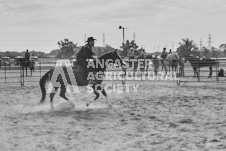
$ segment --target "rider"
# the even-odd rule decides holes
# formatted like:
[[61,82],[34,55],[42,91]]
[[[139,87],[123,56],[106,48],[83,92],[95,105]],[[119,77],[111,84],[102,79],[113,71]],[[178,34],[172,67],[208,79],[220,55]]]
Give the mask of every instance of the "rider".
[[30,58],[30,52],[29,54],[28,50],[26,50],[25,55],[25,60],[29,62]]
[[170,49],[168,54],[172,53],[171,49]]
[[92,37],[89,37],[86,42],[88,43],[80,49],[76,56],[76,59],[79,65],[84,66],[82,67],[87,68],[88,63],[88,59],[96,59],[92,56],[95,54],[92,50],[92,47],[94,47],[94,41],[97,40]]
[[141,50],[139,58],[140,58],[144,59],[145,57],[145,51],[143,50]]
[[161,53],[161,58],[166,59],[167,54],[166,49],[167,48],[163,48],[162,55]]

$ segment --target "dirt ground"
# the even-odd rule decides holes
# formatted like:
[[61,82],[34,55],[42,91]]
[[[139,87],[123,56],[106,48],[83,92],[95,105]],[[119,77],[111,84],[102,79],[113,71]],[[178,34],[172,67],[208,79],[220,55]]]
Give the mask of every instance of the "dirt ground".
[[43,105],[39,103],[41,96],[40,89],[37,82],[28,84],[22,88],[18,85],[10,84],[0,84],[0,150],[3,151],[92,151],[163,151],[161,150],[183,151],[200,150],[205,151],[226,150],[226,87],[225,83],[188,83],[183,86],[177,86],[175,81],[144,81],[135,83],[139,85],[137,93],[131,88],[129,93],[109,93],[109,99],[113,105],[111,109],[102,95],[99,100],[94,102],[87,108],[86,103],[94,98],[94,94],[83,93],[66,95],[75,103],[75,108],[72,108],[69,103],[64,100],[57,94],[54,100],[55,111],[50,111],[49,95]]

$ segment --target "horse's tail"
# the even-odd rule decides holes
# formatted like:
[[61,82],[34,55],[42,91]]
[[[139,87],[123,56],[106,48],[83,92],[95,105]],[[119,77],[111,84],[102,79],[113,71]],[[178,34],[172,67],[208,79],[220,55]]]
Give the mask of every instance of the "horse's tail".
[[42,93],[42,97],[40,103],[44,102],[46,95],[46,91],[45,86],[46,82],[50,80],[51,76],[50,78],[51,72],[52,70],[51,69],[46,73],[45,73],[43,77],[40,79],[39,83]]

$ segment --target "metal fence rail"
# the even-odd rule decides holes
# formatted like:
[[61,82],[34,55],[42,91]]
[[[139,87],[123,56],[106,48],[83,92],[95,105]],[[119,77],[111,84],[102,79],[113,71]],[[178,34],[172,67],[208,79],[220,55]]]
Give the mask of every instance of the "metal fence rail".
[[0,83],[16,83],[21,84],[22,82],[22,78],[21,73],[22,75],[22,70],[20,66],[17,66],[9,68],[6,66],[1,66],[0,69]]
[[204,67],[198,68],[198,64],[197,67],[198,76],[194,76],[194,71],[190,63],[188,62],[187,61],[184,65],[184,68],[185,76],[181,76],[178,71],[179,78],[179,82],[178,83],[180,86],[180,83],[184,83],[184,84],[188,82],[226,82],[226,77],[219,77],[218,74],[221,68],[222,69],[225,71],[226,71],[226,59],[214,59],[217,63],[217,64],[212,66],[212,77],[210,78],[209,76],[210,70],[208,66],[206,67]]
[[[32,76],[30,76],[30,71],[29,67],[27,71],[28,72],[28,76],[26,76],[24,71],[22,70],[21,66],[11,66],[10,70],[7,66],[4,66],[0,67],[0,83],[17,83],[23,86],[27,83],[32,82],[39,82],[40,78],[48,71],[56,65],[56,61],[40,61],[35,63],[35,70],[32,74]],[[179,66],[176,74],[178,75],[177,79],[179,80],[173,80],[176,81],[179,86],[181,83],[194,82],[226,82],[226,77],[219,77],[218,74],[220,70],[221,69],[222,69],[226,70],[226,59],[217,59],[215,60],[219,63],[217,65],[213,66],[213,73],[212,78],[208,78],[209,71],[209,67],[204,67],[199,69],[198,71],[199,75],[198,77],[194,77],[194,74],[193,69],[190,63],[188,62],[184,63],[184,68],[185,76],[180,76],[179,73]],[[108,68],[107,71],[110,72],[120,72],[122,71],[120,67],[118,68],[112,68],[114,69]],[[149,67],[148,72],[150,72],[154,73],[154,69],[153,67]],[[129,72],[133,72],[133,68],[128,68],[127,70],[128,74]],[[107,81],[115,81],[115,82],[120,81],[122,80],[117,80],[113,79],[113,80],[108,79]],[[159,73],[161,70],[161,65],[159,68]],[[149,81],[147,80],[140,80],[143,81]],[[141,76],[142,72],[141,74],[137,75]],[[138,70],[136,71],[139,71],[139,67]]]

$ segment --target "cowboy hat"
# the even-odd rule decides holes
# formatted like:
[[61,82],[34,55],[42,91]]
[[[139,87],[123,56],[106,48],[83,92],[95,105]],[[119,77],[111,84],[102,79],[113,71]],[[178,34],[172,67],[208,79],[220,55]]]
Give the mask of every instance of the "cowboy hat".
[[86,42],[93,41],[97,39],[92,38],[94,37],[89,37]]

